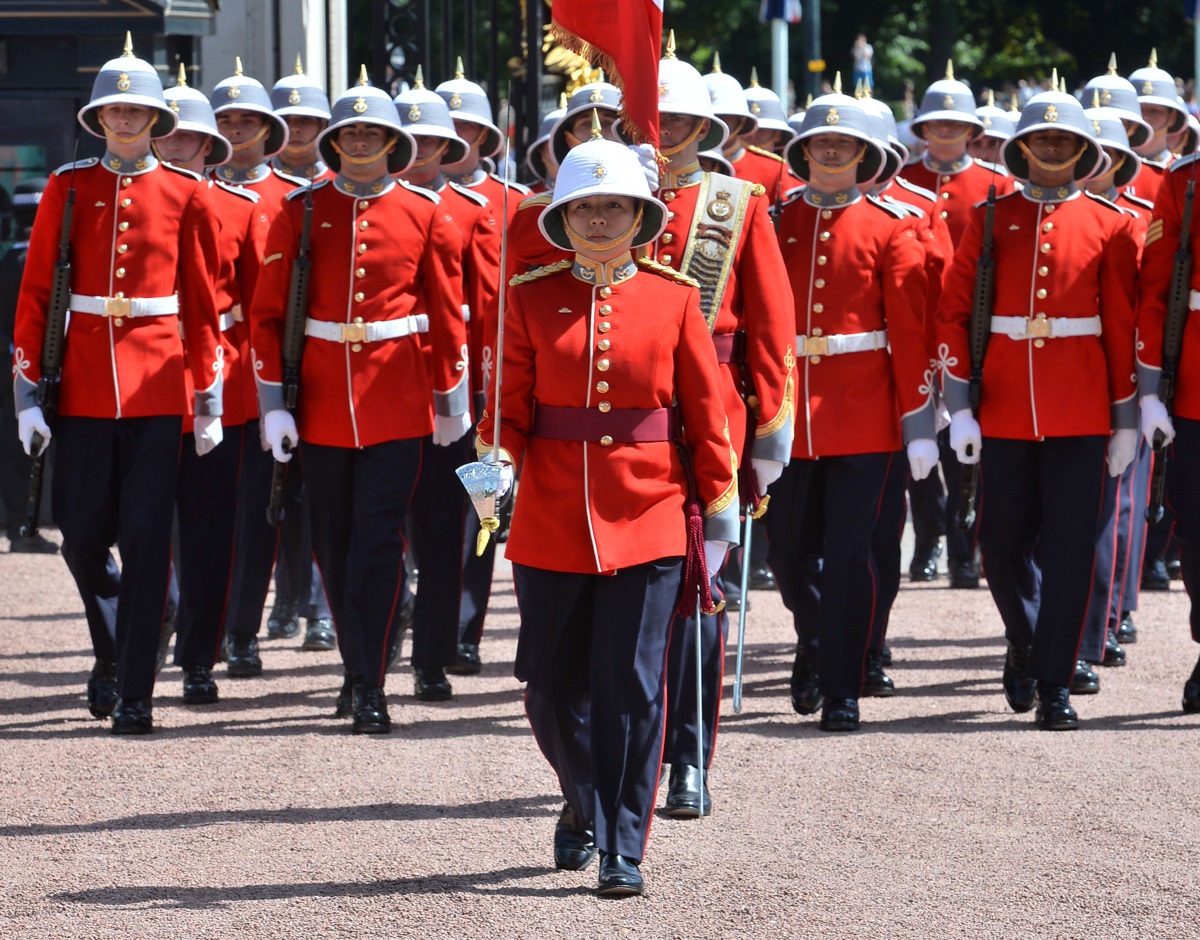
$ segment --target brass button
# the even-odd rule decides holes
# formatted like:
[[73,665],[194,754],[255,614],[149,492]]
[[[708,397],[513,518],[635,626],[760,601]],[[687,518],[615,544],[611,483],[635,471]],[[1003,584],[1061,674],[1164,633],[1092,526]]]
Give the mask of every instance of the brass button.
[[606,316],[612,313],[612,309],[611,305],[605,304],[600,306],[599,313]]
[[676,198],[676,193],[673,191],[668,191],[663,193],[662,197],[662,201],[668,203]]
[[817,278],[814,283],[815,288],[819,289],[824,287],[826,282],[821,278]]
[[354,352],[359,352],[362,348],[361,344],[356,343],[351,345],[351,350]]
[[611,410],[612,406],[610,402],[606,400],[602,400],[598,405],[599,411],[603,413],[607,413]]
[[601,380],[596,384],[595,388],[598,393],[603,394],[608,393],[610,386],[607,381]]
[[823,312],[824,307],[822,303],[817,303],[813,305],[813,312],[819,314]]
[[1047,214],[1052,214],[1056,210],[1056,206],[1052,204],[1045,206],[1044,211]]
[[121,185],[125,187],[132,185],[133,181],[131,177],[123,177]]
[[366,230],[369,226],[369,222],[366,220],[362,220],[359,224],[359,230]]
[[126,269],[122,268],[117,268],[114,273],[117,278],[124,278],[126,274]]
[[818,327],[812,329],[811,335],[815,337],[819,337],[823,335],[823,329]]
[[357,250],[359,254],[365,253],[367,250],[367,244],[359,244],[358,248]]
[[126,244],[122,244],[117,247],[118,253],[123,254],[129,250],[129,246]]
[[820,241],[828,241],[831,236],[831,232],[825,231],[819,234]]
[[950,198],[950,192],[942,192],[939,197],[944,201],[948,201]]
[[365,293],[361,292],[356,292],[353,296],[354,302],[362,302],[365,298]]
[[132,200],[128,198],[124,198],[120,203],[121,207],[128,207],[132,204]]
[[1042,233],[1048,233],[1052,231],[1054,227],[1053,222],[1047,222],[1042,225]]
[[598,290],[599,295],[602,299],[606,299],[610,296],[612,292],[611,288],[607,286],[603,286]]
[[361,267],[358,267],[355,272],[356,276],[360,278],[364,277],[366,273],[365,268]]
[[1050,243],[1044,243],[1040,246],[1040,250],[1043,254],[1048,253],[1053,249]]
[[1040,348],[1044,347],[1045,343],[1044,339],[1039,338],[1034,340],[1034,345],[1036,348]]
[[602,321],[598,326],[598,331],[602,333],[607,333],[611,328],[611,324],[606,321]]
[[821,219],[828,219],[832,218],[832,210],[826,209],[821,211]]
[[1037,299],[1045,299],[1047,295],[1047,290],[1043,288],[1037,290],[1036,295]]
[[596,367],[598,371],[605,372],[609,370],[611,364],[608,359],[601,359],[596,363]]
[[667,213],[667,217],[668,221],[673,220],[675,216],[675,213],[668,211]]
[[674,238],[673,234],[668,232],[662,235],[661,240],[663,244],[671,244]]
[[358,205],[359,209],[362,210],[369,208],[369,202],[366,200],[361,200]]
[[823,255],[819,255],[816,260],[817,265],[825,265],[827,262],[827,256]]
[[123,318],[119,317],[114,319],[114,324],[117,328],[123,326]]
[[604,435],[599,442],[603,447],[608,447],[612,446],[613,442],[613,438],[608,435]]
[[122,221],[118,226],[118,231],[124,232],[128,230],[130,223],[127,221]]
[[1047,276],[1049,272],[1049,268],[1043,265],[1039,267],[1037,271],[1038,275],[1043,277]]
[[608,350],[611,346],[611,342],[607,339],[601,339],[597,345],[598,351],[604,352]]
[[944,175],[940,178],[942,183],[947,183],[951,181],[951,177],[948,175]]
[[670,254],[664,254],[661,259],[662,263],[668,265],[672,262],[673,258]]
[[948,212],[944,210],[940,213],[940,217],[944,220],[948,218]]

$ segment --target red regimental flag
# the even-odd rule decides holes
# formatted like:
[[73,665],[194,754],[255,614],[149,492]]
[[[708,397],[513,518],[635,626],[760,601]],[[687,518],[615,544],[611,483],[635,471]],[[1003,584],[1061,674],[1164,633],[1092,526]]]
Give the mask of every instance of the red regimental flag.
[[552,34],[562,44],[604,70],[612,82],[622,89],[622,125],[627,136],[639,143],[648,142],[658,149],[658,64],[661,55],[663,0],[554,0],[552,8]]

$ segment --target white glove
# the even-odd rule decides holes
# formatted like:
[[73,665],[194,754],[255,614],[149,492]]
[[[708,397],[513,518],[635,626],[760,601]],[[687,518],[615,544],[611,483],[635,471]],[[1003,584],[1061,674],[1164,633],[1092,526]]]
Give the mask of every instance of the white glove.
[[652,193],[657,191],[660,187],[659,167],[656,159],[654,147],[647,143],[635,145],[630,145],[629,149],[634,153],[644,174],[648,187]]
[[918,481],[925,479],[936,468],[939,458],[939,453],[936,441],[932,439],[913,439],[907,445],[907,453],[912,479]]
[[[501,472],[496,495],[497,500],[501,499],[511,490],[514,480],[514,474],[512,464],[500,460],[499,464]],[[487,465],[496,465],[497,461],[494,453],[488,453],[480,459],[480,462]]]
[[195,448],[198,456],[203,456],[212,451],[223,439],[223,430],[220,416],[197,416],[194,420],[194,428]]
[[951,415],[950,428],[950,444],[962,464],[967,465],[979,463],[982,444],[981,428],[969,409],[963,409]]
[[710,579],[720,571],[724,563],[729,544],[724,541],[713,541],[705,539],[704,546],[705,562]]
[[432,437],[433,443],[438,446],[449,446],[462,438],[471,429],[471,418],[469,412],[464,412],[462,415],[448,416],[435,415],[434,420],[435,426]]
[[780,478],[785,465],[783,462],[771,459],[751,457],[751,463],[759,495],[765,495],[770,485]]
[[292,459],[293,453],[283,451],[283,445],[286,440],[293,449],[299,438],[294,418],[290,412],[285,409],[275,409],[267,412],[262,418],[263,435],[269,446],[276,461],[286,463]]
[[26,455],[33,456],[33,449],[32,440],[35,433],[43,439],[40,446],[42,450],[48,445],[52,435],[41,408],[36,405],[18,412],[18,434]]
[[1173,440],[1175,433],[1171,419],[1158,395],[1151,394],[1142,397],[1140,401],[1141,419],[1141,430],[1147,442],[1153,447],[1155,432],[1161,432],[1165,439],[1165,443],[1169,443]]
[[1114,478],[1118,477],[1129,467],[1135,456],[1137,445],[1138,433],[1136,429],[1118,429],[1113,432],[1108,445],[1107,453],[1108,471],[1110,476]]

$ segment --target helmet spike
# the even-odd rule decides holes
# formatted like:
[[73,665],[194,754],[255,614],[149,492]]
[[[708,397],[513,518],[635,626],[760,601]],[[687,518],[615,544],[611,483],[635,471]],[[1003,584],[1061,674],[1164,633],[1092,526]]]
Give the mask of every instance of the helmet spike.
[[713,60],[713,65],[712,69],[714,73],[722,73],[721,64],[719,51],[714,51]]
[[360,74],[358,82],[359,85],[364,86],[369,85],[369,80],[365,64],[360,64]]
[[603,137],[601,124],[598,113],[598,109],[593,108],[592,112],[591,135],[590,140],[599,140]]
[[465,78],[465,74],[461,55],[457,56],[456,63],[455,78],[461,80]]
[[1066,83],[1065,76],[1060,78],[1060,84],[1059,89],[1062,94],[1067,94],[1067,87]]
[[1013,112],[1019,112],[1020,110],[1018,93],[1014,91],[1011,93],[1010,100],[1010,110]]
[[1156,68],[1158,64],[1157,59],[1157,55],[1156,48],[1152,48],[1149,56],[1148,63],[1149,67]]
[[870,100],[873,96],[872,93],[872,85],[870,77],[865,77],[862,81],[863,89],[863,97]]
[[666,46],[665,58],[670,59],[676,59],[676,44],[674,30],[670,28]]
[[566,91],[560,93],[559,102],[559,109],[566,110],[568,103],[568,97]]
[[1058,91],[1059,81],[1057,67],[1053,67],[1050,82],[1052,91]]
[[813,97],[811,93],[809,93],[806,99],[805,110],[810,109],[812,105]]
[[1093,88],[1093,97],[1092,108],[1099,108],[1100,104],[1098,88]]
[[122,54],[123,57],[134,57],[133,49],[131,31],[127,31]]
[[861,78],[857,80],[855,87],[854,94],[855,99],[861,100],[864,96],[863,81]]
[[1116,55],[1115,52],[1110,53],[1110,57],[1108,65],[1108,74],[1113,75],[1118,75]]
[[955,76],[954,75],[953,60],[948,58],[947,63],[945,77],[946,80],[954,80]]
[[303,75],[304,73],[302,60],[300,52],[296,54],[295,75]]
[[989,88],[987,91],[986,100],[987,106],[991,107],[995,107],[995,97],[993,89]]
[[842,84],[841,73],[839,69],[835,74],[833,85],[833,92],[836,94],[842,94]]
[[181,60],[179,64],[177,83],[177,87],[187,87],[186,66]]
[[757,72],[756,66],[752,66],[751,71],[750,87],[760,87]]
[[605,76],[603,68],[597,70],[598,73],[597,82],[601,83],[605,82]]
[[417,64],[414,82],[414,89],[419,90],[424,90],[423,73],[422,65]]
[[243,76],[243,69],[241,61],[240,56],[235,56],[235,68],[234,75],[239,77]]

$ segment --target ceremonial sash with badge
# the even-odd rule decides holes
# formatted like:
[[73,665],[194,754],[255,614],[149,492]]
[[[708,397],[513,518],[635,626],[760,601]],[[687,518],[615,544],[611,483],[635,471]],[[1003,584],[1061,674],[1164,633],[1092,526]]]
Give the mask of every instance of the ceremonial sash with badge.
[[758,186],[752,182],[716,173],[704,173],[700,183],[696,210],[692,219],[685,252],[679,269],[700,284],[701,304],[711,334],[728,283],[750,198]]

